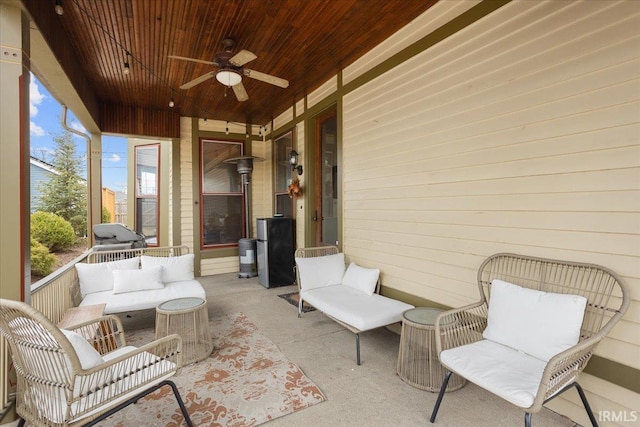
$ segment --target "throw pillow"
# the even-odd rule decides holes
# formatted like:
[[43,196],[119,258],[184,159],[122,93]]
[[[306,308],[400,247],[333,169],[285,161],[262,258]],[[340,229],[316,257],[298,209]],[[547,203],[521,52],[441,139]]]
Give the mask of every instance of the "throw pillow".
[[341,284],[345,272],[344,255],[342,252],[337,254],[315,257],[299,258],[295,258],[296,263],[300,277],[300,286],[303,291],[309,290],[315,288]]
[[342,280],[342,284],[361,291],[371,296],[375,291],[380,271],[379,269],[373,269],[361,267],[352,262],[347,269]]
[[584,297],[576,295],[549,293],[523,287],[499,280],[493,279],[491,287],[488,315],[488,325],[483,333],[483,337],[523,352],[542,360],[547,361],[555,355],[576,344],[579,339],[581,326],[587,301]]
[[113,276],[112,271],[117,270],[125,270],[138,269],[140,258],[133,258],[115,261],[89,264],[85,263],[78,263],[75,265],[78,275],[81,293],[83,297],[88,294],[97,292],[113,290]]
[[141,264],[143,269],[150,266],[163,266],[162,277],[162,281],[166,283],[191,280],[194,280],[194,254],[186,254],[179,256],[161,257],[145,256],[141,256]]
[[103,358],[101,356],[95,349],[83,336],[76,332],[64,329],[59,330],[64,334],[71,344],[75,351],[79,359],[82,369],[90,369],[104,362]]
[[161,280],[163,267],[158,265],[159,266],[144,267],[138,270],[114,270],[113,273],[114,281],[113,294],[150,290],[163,289],[164,285]]

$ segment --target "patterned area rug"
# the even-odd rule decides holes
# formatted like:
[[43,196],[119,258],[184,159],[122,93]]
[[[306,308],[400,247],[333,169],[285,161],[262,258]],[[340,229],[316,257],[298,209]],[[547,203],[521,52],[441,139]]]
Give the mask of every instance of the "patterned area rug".
[[[297,309],[299,302],[299,296],[298,292],[293,292],[289,293],[278,295],[279,297],[284,299],[292,305],[296,307],[296,309]],[[303,313],[312,312],[310,311],[315,311],[315,308],[311,306],[306,303],[303,307]]]
[[[177,385],[195,426],[254,426],[303,409],[326,400],[319,388],[305,376],[301,370],[284,356],[273,342],[263,335],[253,323],[239,312],[210,320],[214,346],[214,350],[210,357],[200,362],[183,367],[182,371],[172,379]],[[110,417],[100,426],[121,427],[159,426],[176,427],[185,425],[177,404],[169,387],[165,387]],[[127,334],[127,343],[137,346],[153,340],[154,330],[139,330]]]

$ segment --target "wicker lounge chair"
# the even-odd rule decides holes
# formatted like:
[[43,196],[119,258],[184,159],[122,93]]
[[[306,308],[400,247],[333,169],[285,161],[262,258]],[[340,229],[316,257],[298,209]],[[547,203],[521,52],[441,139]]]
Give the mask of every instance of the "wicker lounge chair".
[[17,377],[16,410],[21,419],[18,425],[23,426],[25,421],[31,426],[63,426],[94,425],[144,396],[166,385],[171,387],[188,426],[192,426],[188,413],[175,385],[169,378],[177,373],[181,366],[181,338],[175,334],[138,348],[127,346],[120,320],[114,316],[104,316],[93,321],[74,326],[72,331],[59,329],[38,311],[24,303],[0,299],[0,334],[8,340]]
[[379,270],[362,268],[353,263],[344,271],[344,257],[336,246],[327,246],[323,247],[300,248],[295,251],[297,283],[300,297],[297,317],[301,317],[304,302],[310,304],[336,322],[356,335],[356,364],[361,365],[360,346],[360,333],[395,323],[401,321],[402,313],[415,306],[380,295]]
[[[598,425],[579,382],[578,377],[591,357],[596,346],[620,319],[629,307],[630,297],[628,289],[612,271],[596,265],[531,257],[513,254],[496,254],[485,260],[478,270],[478,283],[481,299],[478,303],[445,312],[439,316],[436,325],[436,338],[439,357],[447,372],[430,419],[434,422],[451,374],[455,373],[521,408],[525,413],[525,426],[530,427],[532,414],[540,411],[545,403],[572,387],[576,388],[593,426]],[[555,348],[554,339],[568,329],[564,325],[573,323],[572,339]],[[502,334],[507,336],[507,343],[501,342],[502,336],[496,339],[494,322],[502,316],[507,322],[502,322]],[[545,316],[524,316],[522,313],[545,313]],[[549,303],[539,311],[534,307]],[[554,321],[555,316],[565,320]],[[569,306],[578,303],[577,309]]]

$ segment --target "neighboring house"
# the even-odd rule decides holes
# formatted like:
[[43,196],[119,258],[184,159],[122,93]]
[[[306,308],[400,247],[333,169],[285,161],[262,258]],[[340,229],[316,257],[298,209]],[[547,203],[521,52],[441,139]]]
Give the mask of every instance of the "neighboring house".
[[47,184],[53,175],[58,173],[52,165],[47,163],[32,156],[30,158],[30,183],[31,205],[30,209],[31,213],[38,211],[40,209],[41,191],[42,186]]

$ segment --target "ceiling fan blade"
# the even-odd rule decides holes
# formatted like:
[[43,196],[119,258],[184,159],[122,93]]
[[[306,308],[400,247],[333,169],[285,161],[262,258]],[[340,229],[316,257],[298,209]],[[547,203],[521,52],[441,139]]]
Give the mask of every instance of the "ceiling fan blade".
[[258,80],[278,86],[282,88],[286,88],[289,86],[289,82],[287,80],[277,77],[264,73],[249,69],[244,69],[244,75]]
[[211,65],[215,65],[215,62],[211,61],[208,61],[197,59],[185,57],[173,55],[168,55],[168,58],[175,59],[185,60],[188,61],[201,63]]
[[235,66],[242,66],[247,63],[256,59],[257,57],[255,54],[247,50],[242,50],[229,59],[230,63]]
[[243,82],[241,82],[231,87],[233,90],[239,102],[240,101],[244,101],[248,100],[248,95],[242,83]]
[[215,76],[215,71],[212,71],[207,73],[180,86],[180,90],[181,89],[185,90],[195,86]]

